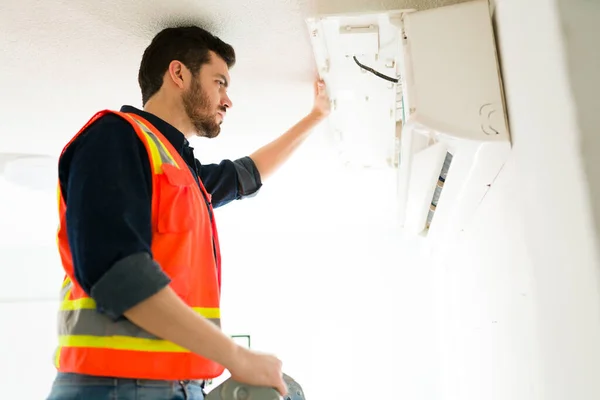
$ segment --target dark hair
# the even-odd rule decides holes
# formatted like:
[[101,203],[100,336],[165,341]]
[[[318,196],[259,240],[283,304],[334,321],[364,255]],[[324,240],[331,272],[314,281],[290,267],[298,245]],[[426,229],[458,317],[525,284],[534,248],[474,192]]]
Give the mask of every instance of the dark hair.
[[164,75],[168,69],[170,63],[174,60],[182,62],[194,75],[198,73],[202,65],[210,61],[209,51],[213,51],[226,62],[230,69],[235,63],[235,53],[233,47],[207,31],[197,26],[167,28],[158,33],[153,39],[151,43],[144,51],[138,75],[138,80],[142,94],[142,101],[144,105],[162,87]]

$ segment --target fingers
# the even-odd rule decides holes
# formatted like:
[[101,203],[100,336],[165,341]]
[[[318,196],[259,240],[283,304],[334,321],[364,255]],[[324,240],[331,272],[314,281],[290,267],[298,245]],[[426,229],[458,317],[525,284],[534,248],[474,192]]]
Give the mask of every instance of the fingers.
[[276,388],[279,393],[283,396],[287,395],[288,388],[283,378],[283,371],[282,373],[283,364],[281,360],[275,357],[274,358],[275,362],[277,366],[277,379],[275,388]]
[[317,89],[320,94],[325,88],[325,82],[322,80],[318,80],[317,83]]
[[318,95],[324,92],[325,88],[325,84],[324,80],[320,79],[319,79],[315,81],[314,87],[315,91],[315,95]]
[[288,391],[287,385],[284,380],[283,377],[282,375],[277,386],[276,387],[277,391],[282,395],[280,396],[286,396]]

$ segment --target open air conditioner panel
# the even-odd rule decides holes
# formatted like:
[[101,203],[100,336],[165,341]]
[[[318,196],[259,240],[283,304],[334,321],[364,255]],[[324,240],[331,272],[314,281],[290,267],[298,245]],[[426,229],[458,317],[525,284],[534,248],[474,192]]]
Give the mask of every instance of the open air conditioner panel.
[[424,11],[394,11],[371,14],[324,16],[308,19],[307,22],[320,76],[326,81],[333,107],[329,122],[330,133],[334,137],[338,152],[344,162],[361,166],[397,166],[399,215],[401,224],[407,231],[434,241],[449,234],[455,234],[468,226],[508,157],[511,145],[488,0],[475,0]]
[[[328,121],[330,134],[334,138],[338,152],[345,163],[363,167],[393,166],[397,156],[397,123],[400,119],[402,92],[397,85],[401,52],[400,37],[396,20],[401,13],[396,11],[376,14],[323,16],[307,20],[311,40],[319,73],[326,83],[332,103],[332,112]],[[390,79],[381,78],[374,71]]]

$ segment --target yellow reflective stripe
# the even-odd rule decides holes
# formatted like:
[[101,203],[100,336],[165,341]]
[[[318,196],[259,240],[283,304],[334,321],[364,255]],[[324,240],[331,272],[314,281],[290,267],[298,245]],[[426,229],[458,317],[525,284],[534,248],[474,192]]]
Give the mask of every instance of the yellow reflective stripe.
[[[70,300],[63,300],[60,307],[60,311],[65,311],[81,309],[96,309],[97,307],[96,302],[91,298],[80,298],[82,299]],[[216,319],[220,318],[220,308],[196,307],[191,307],[195,312],[206,318]]]
[[146,136],[146,140],[150,149],[151,157],[154,168],[156,174],[160,174],[163,172],[162,169],[162,162],[159,151],[155,143],[152,139],[149,134],[143,131],[142,131],[145,136]]
[[[61,290],[65,288],[65,287],[71,283],[71,281],[69,277],[67,275],[63,281],[61,288]],[[66,297],[65,298],[66,300]]]
[[146,138],[150,151],[151,160],[154,167],[155,173],[159,174],[162,173],[162,163],[167,162],[179,168],[180,167],[163,143],[156,136],[145,124],[133,115],[127,113],[126,116],[136,123],[140,127],[142,132]]
[[62,198],[61,193],[60,184],[57,184],[56,190],[57,196],[57,201],[58,215],[59,215],[56,233],[55,237],[56,241],[56,245],[58,249],[60,246],[59,234],[61,227],[60,214],[61,196]]
[[62,311],[82,309],[96,309],[96,302],[91,298],[80,298],[82,299],[70,300],[63,300],[62,305],[61,303],[60,310]]
[[56,369],[60,368],[60,356],[62,347],[60,346],[59,345],[55,351],[54,360],[54,365]]
[[62,346],[58,346],[55,352],[54,359],[54,364],[56,368],[60,368],[60,356],[62,348]]
[[196,307],[192,307],[193,310],[197,313],[206,318],[213,319],[220,319],[221,315],[220,312],[220,308],[208,308]]
[[166,147],[143,122],[134,117],[134,119],[142,129],[143,132],[147,135],[151,135],[150,139],[151,138],[155,144],[158,144],[162,149],[158,149],[160,153],[166,155],[170,162],[178,168],[180,167],[174,158],[170,153]]
[[[57,202],[57,206],[59,214],[60,214],[61,198],[62,198],[61,193],[60,182],[56,187]],[[60,219],[59,217],[58,223],[58,227],[60,230]],[[58,239],[58,233],[57,235],[57,241]]]
[[146,351],[151,352],[189,352],[188,350],[169,341],[121,336],[100,337],[94,336],[64,336],[59,336],[59,345],[63,347],[77,347],[104,348],[120,350]]

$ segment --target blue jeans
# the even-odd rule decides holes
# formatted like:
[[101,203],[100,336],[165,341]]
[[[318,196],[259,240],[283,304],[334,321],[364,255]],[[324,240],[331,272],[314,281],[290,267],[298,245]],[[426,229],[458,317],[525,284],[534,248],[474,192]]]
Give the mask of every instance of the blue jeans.
[[47,400],[204,400],[204,394],[201,381],[165,381],[134,379],[107,378],[59,372],[52,386],[51,392]]

